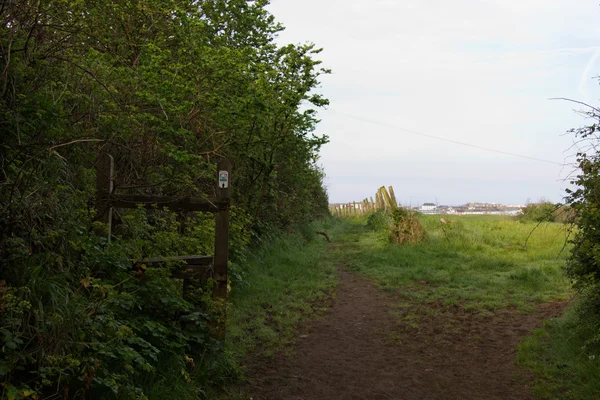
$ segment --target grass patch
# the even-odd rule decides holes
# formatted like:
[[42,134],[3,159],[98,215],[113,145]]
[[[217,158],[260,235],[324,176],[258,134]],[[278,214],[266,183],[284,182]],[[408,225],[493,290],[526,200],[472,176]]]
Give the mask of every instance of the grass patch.
[[594,335],[588,324],[582,323],[575,308],[570,308],[563,317],[545,322],[544,328],[536,331],[519,345],[518,363],[534,372],[538,380],[534,388],[536,396],[543,399],[561,399],[565,400],[600,399],[600,355],[586,350],[585,341]]
[[336,253],[350,268],[377,282],[381,287],[390,291],[413,289],[422,293],[421,300],[427,302],[441,301],[445,304],[460,304],[471,310],[487,311],[507,307],[514,307],[524,312],[530,310],[533,303],[567,298],[570,292],[568,282],[563,273],[564,263],[568,253],[564,248],[567,233],[563,224],[551,223],[543,224],[534,230],[536,223],[525,223],[502,217],[444,217],[449,222],[442,227],[438,216],[421,216],[420,221],[427,232],[428,241],[416,244],[394,245],[383,240],[381,233],[368,229],[364,220],[347,220],[345,233],[339,237],[343,244]]
[[252,255],[246,266],[247,275],[243,284],[233,288],[231,295],[232,306],[229,312],[229,320],[227,338],[227,347],[240,359],[249,353],[258,351],[267,356],[294,340],[294,330],[299,322],[315,315],[321,307],[318,302],[328,296],[329,290],[335,286],[336,272],[331,260],[328,256],[326,242],[322,236],[315,235],[314,231],[327,231],[329,235],[335,237],[340,227],[333,219],[314,223],[310,228],[303,227],[302,231],[274,239]]
[[[246,273],[242,281],[232,287],[225,347],[238,368],[238,379],[243,377],[243,372],[239,367],[245,358],[252,355],[271,356],[276,352],[284,350],[295,341],[298,323],[317,318],[326,307],[326,301],[336,284],[336,270],[329,255],[327,243],[324,237],[315,234],[316,231],[326,231],[332,240],[340,233],[344,226],[335,219],[328,219],[298,227],[294,232],[267,240],[261,248],[253,251],[243,268]],[[217,399],[240,400],[249,398],[235,384],[235,378],[221,387],[218,393],[212,387],[208,397]]]

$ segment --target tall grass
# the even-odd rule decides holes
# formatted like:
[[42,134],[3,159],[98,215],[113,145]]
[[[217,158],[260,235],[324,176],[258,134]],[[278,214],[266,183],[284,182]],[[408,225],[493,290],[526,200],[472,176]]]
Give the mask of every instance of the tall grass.
[[419,290],[421,298],[427,301],[438,301],[463,304],[467,308],[487,310],[511,306],[523,311],[530,309],[533,303],[567,298],[570,293],[568,283],[563,274],[563,268],[567,254],[565,247],[567,235],[564,225],[553,223],[542,224],[518,222],[509,218],[475,216],[445,217],[447,223],[442,224],[437,216],[423,216],[419,219],[427,233],[427,241],[415,244],[395,245],[382,240],[382,234],[365,229],[365,221],[348,221],[350,228],[342,239],[348,247],[339,253],[349,267],[376,281],[380,286],[390,291],[405,290],[412,287]]

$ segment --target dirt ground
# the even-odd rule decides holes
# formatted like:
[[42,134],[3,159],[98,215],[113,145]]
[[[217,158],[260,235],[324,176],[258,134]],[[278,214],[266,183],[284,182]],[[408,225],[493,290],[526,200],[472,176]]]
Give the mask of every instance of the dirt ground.
[[464,311],[461,307],[434,306],[408,302],[399,295],[390,295],[342,266],[338,266],[340,282],[331,308],[325,316],[300,328],[297,341],[289,355],[280,354],[268,359],[252,359],[247,366],[248,383],[243,390],[254,400],[385,399],[504,399],[533,399],[528,383],[532,377],[514,365],[516,345],[525,334],[541,325],[543,319],[559,316],[563,308],[562,304],[546,304],[539,306],[537,311],[526,315],[507,310],[485,317]]

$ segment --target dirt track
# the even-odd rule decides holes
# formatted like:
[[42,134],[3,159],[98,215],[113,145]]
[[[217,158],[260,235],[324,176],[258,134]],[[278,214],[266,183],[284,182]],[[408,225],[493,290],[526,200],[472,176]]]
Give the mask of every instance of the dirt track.
[[515,345],[529,331],[541,325],[541,320],[559,315],[563,308],[562,304],[541,305],[535,313],[524,315],[509,311],[502,311],[488,317],[481,317],[464,311],[459,307],[447,307],[408,303],[402,298],[390,296],[362,278],[338,266],[340,284],[336,290],[335,301],[326,316],[301,328],[297,342],[289,356],[281,354],[267,360],[254,360],[248,367],[249,383],[245,390],[253,400],[382,399],[533,399],[527,383],[532,378],[514,365]]

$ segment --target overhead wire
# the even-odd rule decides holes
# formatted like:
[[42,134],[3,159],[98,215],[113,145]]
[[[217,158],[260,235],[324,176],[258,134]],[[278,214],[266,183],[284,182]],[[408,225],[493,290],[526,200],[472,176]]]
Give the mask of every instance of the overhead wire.
[[451,143],[464,146],[501,154],[517,157],[534,161],[546,163],[565,167],[567,164],[535,157],[501,150],[486,147],[464,142],[446,138],[434,135],[396,126],[386,123],[358,116],[343,113],[331,109],[328,111],[332,111],[337,114],[350,118],[372,124],[421,136]]

